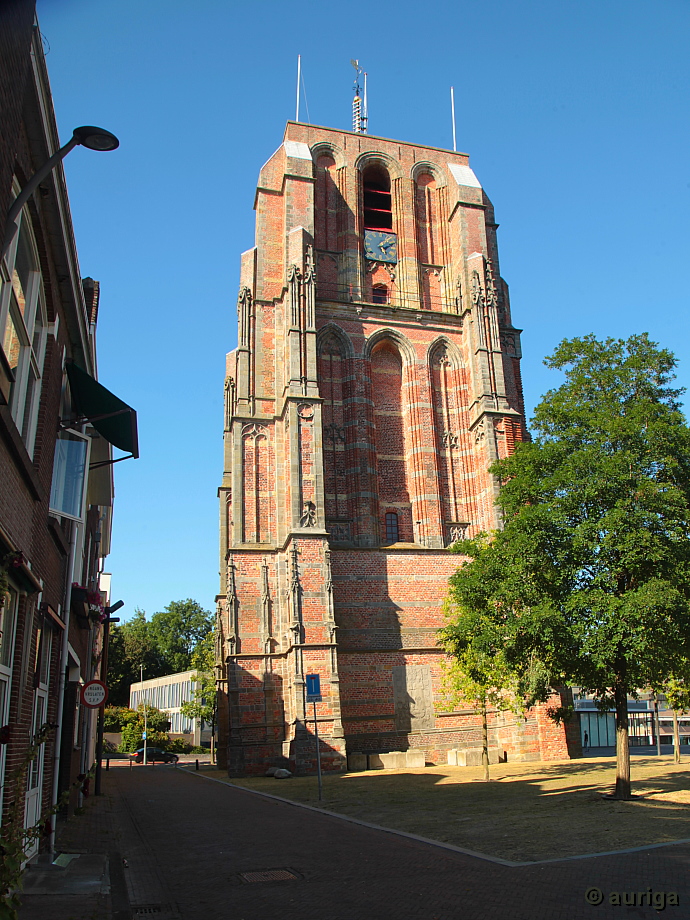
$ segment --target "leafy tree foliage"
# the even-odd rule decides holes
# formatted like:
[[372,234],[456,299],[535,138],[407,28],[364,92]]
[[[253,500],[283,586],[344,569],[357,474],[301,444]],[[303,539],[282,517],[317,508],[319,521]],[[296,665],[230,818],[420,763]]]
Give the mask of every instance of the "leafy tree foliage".
[[205,722],[211,726],[211,734],[215,737],[215,726],[217,714],[217,693],[215,677],[215,657],[214,634],[210,633],[199,642],[192,656],[191,665],[199,670],[191,677],[196,683],[194,699],[184,703],[180,707],[182,714],[189,718]]
[[592,692],[599,701],[615,703],[617,751],[616,797],[630,797],[627,697],[640,687],[661,685],[690,653],[690,432],[677,404],[681,391],[673,388],[675,358],[642,334],[627,340],[584,338],[563,341],[545,364],[564,373],[564,384],[546,394],[532,420],[537,437],[491,468],[502,484],[498,501],[505,526],[490,539],[467,540],[456,547],[471,559],[457,573],[454,589],[480,611],[502,638],[506,663],[517,671],[522,688],[535,697],[547,687],[571,681]]
[[192,599],[170,603],[163,611],[155,613],[148,622],[145,612],[137,608],[134,615],[130,620],[111,628],[109,641],[108,670],[109,699],[111,704],[126,707],[129,702],[129,689],[131,684],[139,681],[143,663],[145,680],[187,670],[192,666],[192,654],[198,643],[213,630],[213,616]]
[[662,688],[667,700],[668,706],[672,709],[673,727],[673,737],[674,759],[675,763],[680,763],[680,736],[678,714],[690,709],[690,661],[682,659],[677,664],[672,675],[666,680]]
[[213,615],[191,598],[181,601],[175,601],[166,606],[163,611],[155,613],[152,617],[149,630],[149,634],[156,648],[173,673],[184,671],[192,667],[192,655],[198,644],[213,631]]
[[167,714],[154,707],[142,705],[137,710],[125,709],[121,712],[122,737],[120,747],[123,752],[134,752],[143,745],[143,733],[146,726],[147,736],[147,743],[152,746],[160,747],[165,749],[170,741],[168,733],[170,723]]
[[470,594],[463,597],[462,582],[457,575],[451,581],[460,582],[451,593],[454,603],[449,605],[447,613],[448,624],[439,632],[440,643],[450,657],[444,664],[442,693],[453,708],[469,704],[479,709],[482,716],[482,761],[484,781],[490,780],[487,710],[489,706],[499,710],[521,711],[522,707],[518,675],[506,659],[500,621],[486,615],[486,604],[474,606]]

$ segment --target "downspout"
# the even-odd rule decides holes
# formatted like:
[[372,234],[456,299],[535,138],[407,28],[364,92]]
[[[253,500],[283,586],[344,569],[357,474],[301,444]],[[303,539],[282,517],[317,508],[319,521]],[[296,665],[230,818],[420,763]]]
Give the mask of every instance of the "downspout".
[[[69,634],[71,607],[71,588],[74,573],[78,527],[78,522],[72,522],[64,601],[64,622],[63,639],[60,660],[58,695],[57,727],[56,731],[51,804],[51,811],[56,807],[59,795],[58,789],[61,753],[66,675],[68,656]],[[56,813],[51,815],[51,829],[49,841],[49,854],[54,854],[55,850],[56,828]]]

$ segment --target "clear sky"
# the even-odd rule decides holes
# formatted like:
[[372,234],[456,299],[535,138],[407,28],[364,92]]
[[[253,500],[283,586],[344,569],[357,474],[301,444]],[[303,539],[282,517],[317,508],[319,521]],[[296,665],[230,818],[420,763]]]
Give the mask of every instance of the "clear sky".
[[222,403],[225,353],[235,347],[239,254],[254,244],[253,196],[259,169],[280,144],[286,120],[295,117],[296,54],[301,53],[304,87],[301,120],[350,129],[353,70],[349,59],[358,57],[369,75],[369,133],[451,149],[449,86],[455,85],[458,143],[496,207],[502,275],[510,285],[514,323],[524,329],[522,370],[528,413],[558,377],[541,363],[563,337],[588,334],[625,337],[644,330],[678,355],[680,384],[690,383],[690,347],[687,334],[690,177],[689,0],[498,0],[373,4],[208,0],[37,0],[61,139],[81,124],[99,124],[120,136],[120,150],[101,154],[77,148],[65,162],[82,274],[102,282],[98,340],[100,381],[138,410],[141,459],[117,465],[113,552],[108,560],[115,598],[124,598],[128,617],[137,605],[151,614],[173,600],[191,597],[213,610],[218,584],[217,488],[222,474]]

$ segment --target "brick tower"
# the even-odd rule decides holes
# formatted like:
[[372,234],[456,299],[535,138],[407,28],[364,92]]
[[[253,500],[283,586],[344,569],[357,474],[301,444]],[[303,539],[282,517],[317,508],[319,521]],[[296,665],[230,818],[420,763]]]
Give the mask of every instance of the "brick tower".
[[[435,642],[449,579],[459,562],[446,548],[459,537],[497,528],[496,483],[487,468],[525,436],[521,382],[519,330],[512,326],[507,288],[499,273],[493,208],[463,154],[289,121],[283,143],[262,169],[256,196],[256,246],[242,255],[238,347],[228,355],[225,391],[225,471],[221,488],[221,592],[218,605],[218,656],[220,685],[219,756],[231,773],[262,772],[272,764],[307,773],[315,766],[313,727],[305,701],[305,673],[320,673],[323,699],[317,710],[323,767],[342,770],[347,753],[421,750],[428,760],[446,760],[446,750],[478,746],[479,721],[473,711],[438,712],[441,654]],[[568,756],[561,730],[535,710],[524,724],[496,715],[491,740],[514,757]]]

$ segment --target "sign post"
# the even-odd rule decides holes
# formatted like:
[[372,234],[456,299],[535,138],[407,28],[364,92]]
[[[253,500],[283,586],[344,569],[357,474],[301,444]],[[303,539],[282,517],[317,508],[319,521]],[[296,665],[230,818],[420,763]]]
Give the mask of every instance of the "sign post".
[[316,674],[305,674],[306,686],[306,701],[313,703],[314,723],[317,765],[318,787],[318,800],[322,801],[322,781],[320,751],[317,716],[316,711],[316,703],[322,701],[320,686],[320,675]]

